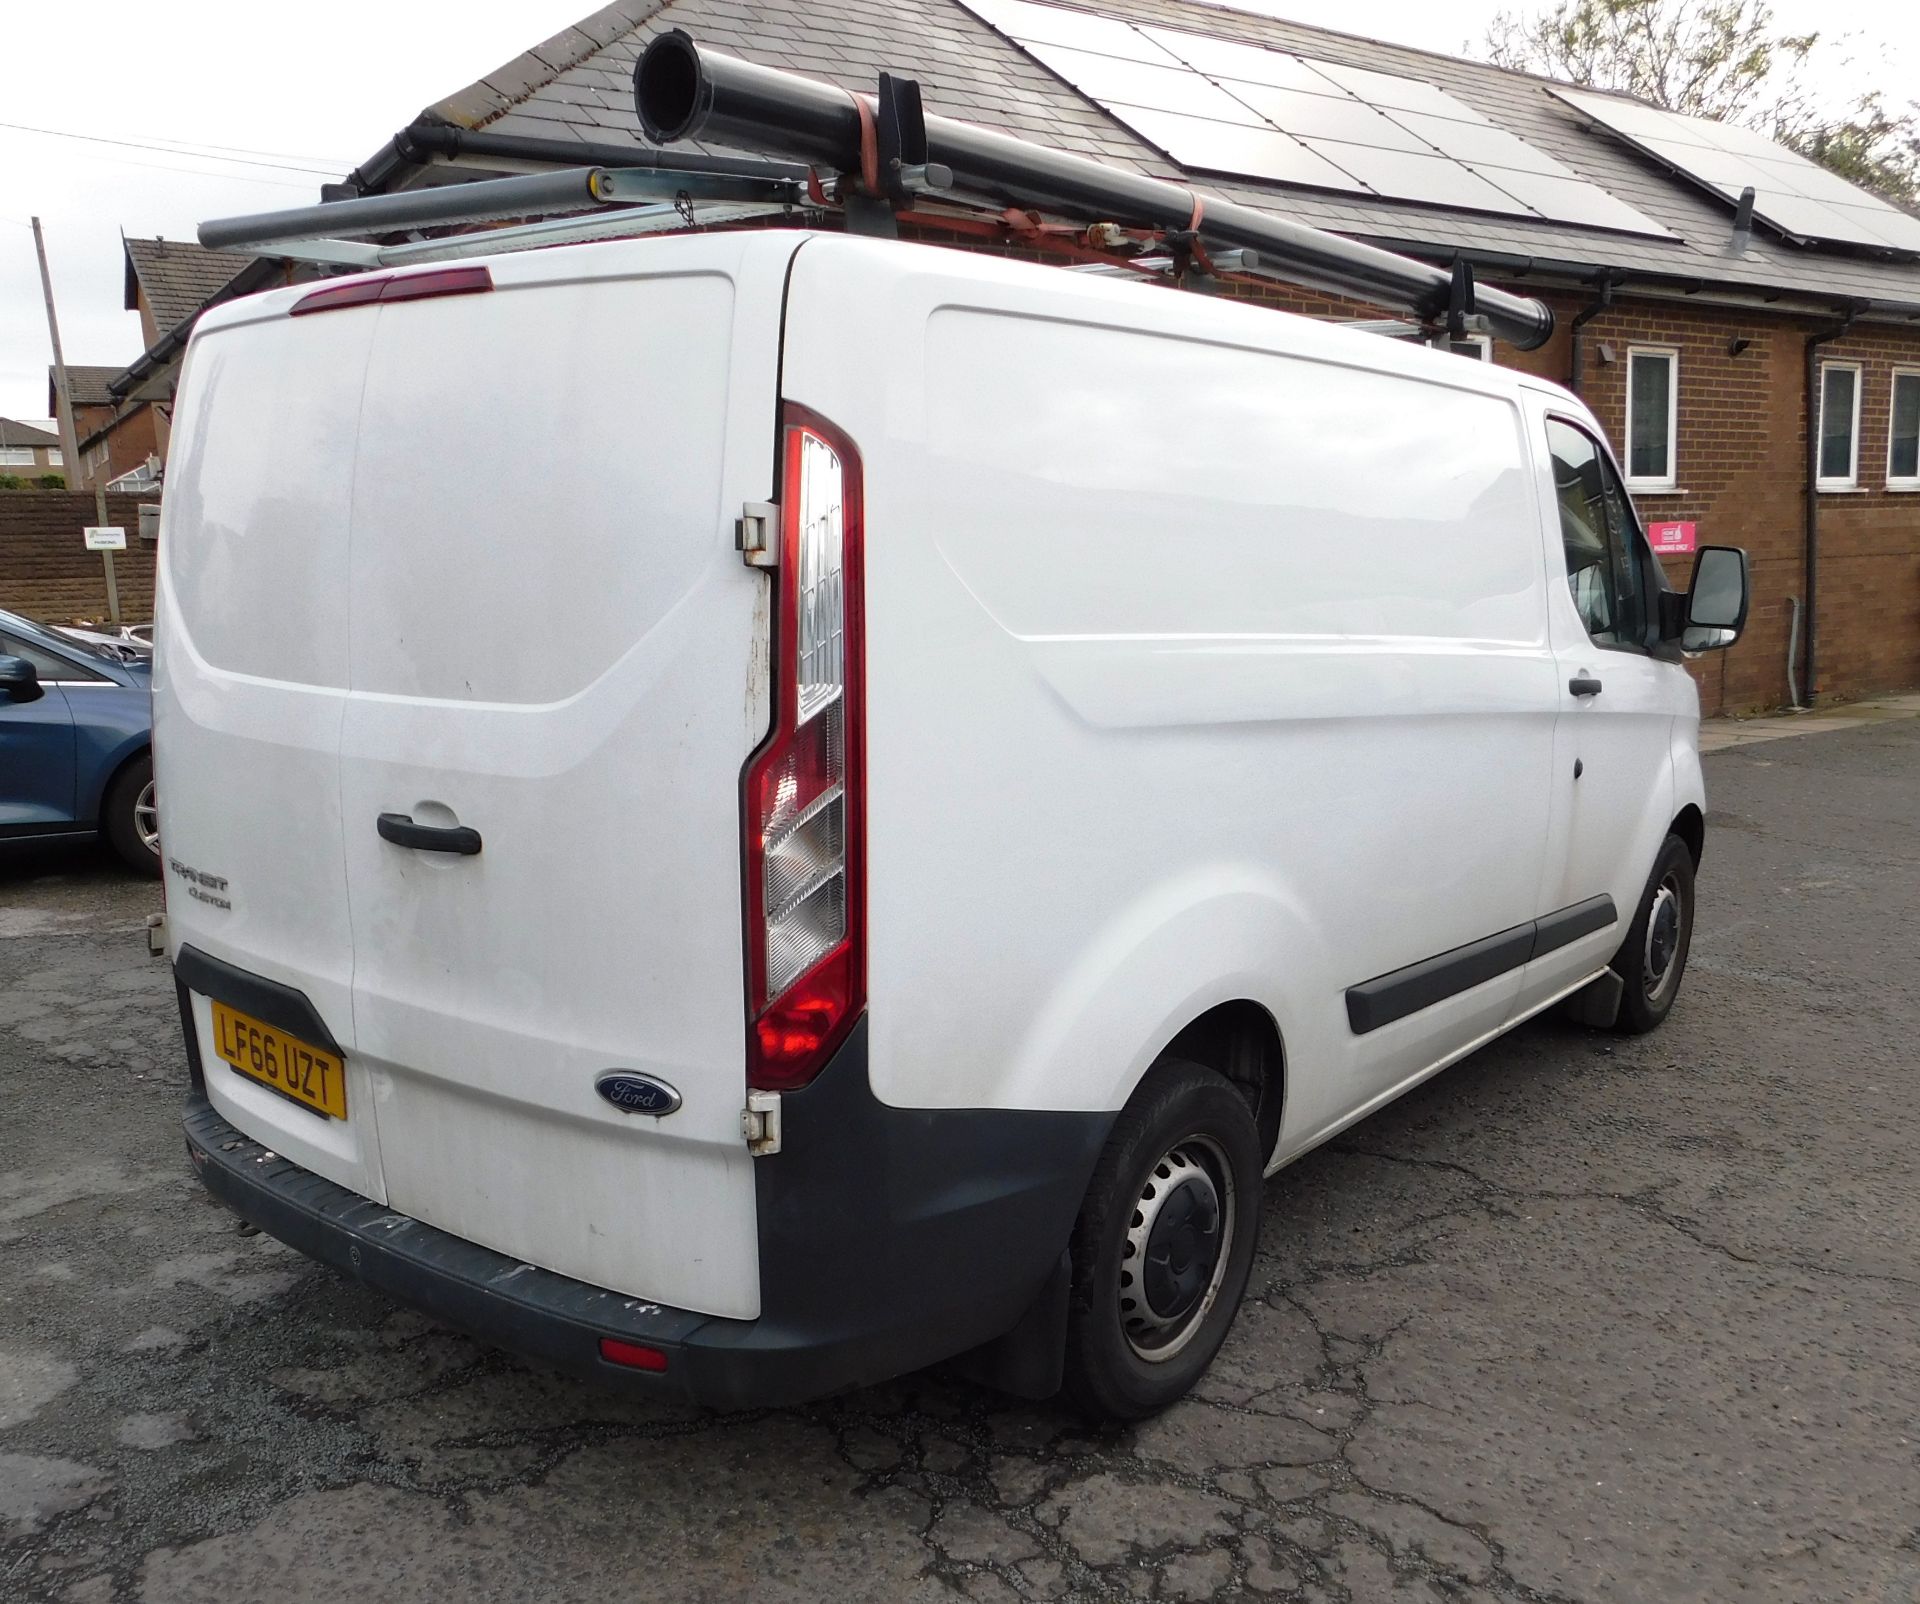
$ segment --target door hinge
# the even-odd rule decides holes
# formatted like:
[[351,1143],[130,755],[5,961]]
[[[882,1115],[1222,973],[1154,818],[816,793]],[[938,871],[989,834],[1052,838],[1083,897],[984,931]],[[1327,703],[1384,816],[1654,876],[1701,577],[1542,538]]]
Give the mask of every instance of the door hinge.
[[768,1156],[780,1152],[782,1135],[780,1093],[750,1090],[742,1119],[742,1131],[752,1156]]
[[770,567],[777,565],[778,549],[779,507],[774,503],[750,502],[745,504],[736,525],[736,546],[748,566]]

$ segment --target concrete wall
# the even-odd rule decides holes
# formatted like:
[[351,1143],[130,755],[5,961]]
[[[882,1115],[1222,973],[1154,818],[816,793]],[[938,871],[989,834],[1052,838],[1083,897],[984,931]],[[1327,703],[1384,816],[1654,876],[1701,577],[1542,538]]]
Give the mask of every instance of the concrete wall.
[[[82,529],[96,521],[93,495],[39,491],[0,491],[0,607],[53,624],[108,619],[108,608],[102,554],[84,549]],[[147,498],[129,495],[108,496],[108,521],[127,529],[128,550],[115,554],[115,569],[124,623],[146,622],[152,619],[155,543],[138,538],[138,508]]]

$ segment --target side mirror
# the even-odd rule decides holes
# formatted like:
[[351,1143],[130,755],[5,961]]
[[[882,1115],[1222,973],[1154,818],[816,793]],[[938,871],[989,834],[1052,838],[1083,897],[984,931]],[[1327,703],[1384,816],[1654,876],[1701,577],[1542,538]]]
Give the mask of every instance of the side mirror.
[[18,656],[0,655],[0,697],[15,703],[30,703],[39,699],[45,694],[38,680],[37,671],[31,662]]
[[1740,548],[1709,546],[1699,549],[1687,595],[1682,647],[1691,651],[1722,648],[1735,643],[1745,626],[1750,600],[1748,554]]

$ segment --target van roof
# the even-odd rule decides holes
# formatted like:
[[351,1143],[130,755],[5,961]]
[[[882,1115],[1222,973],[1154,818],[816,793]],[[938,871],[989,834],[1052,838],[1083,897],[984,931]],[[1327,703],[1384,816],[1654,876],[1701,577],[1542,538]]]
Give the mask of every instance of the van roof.
[[[872,257],[874,266],[903,278],[935,276],[957,285],[1000,286],[1010,296],[1038,292],[1055,308],[1078,302],[1092,308],[1124,309],[1119,322],[1178,338],[1226,342],[1513,398],[1529,387],[1554,392],[1578,408],[1582,404],[1555,384],[1495,364],[1471,361],[1449,352],[1236,298],[1180,291],[1154,281],[1085,273],[928,242],[889,240],[816,230],[772,230],[654,237],[574,244],[494,256],[462,258],[462,266],[485,265],[498,288],[578,281],[582,274],[610,278],[653,269],[683,253],[710,257],[721,240],[740,253],[786,254],[803,247]],[[316,286],[305,283],[210,307],[195,330],[195,341],[217,331],[285,315]],[[425,267],[326,280],[328,286],[369,278],[436,270]]]

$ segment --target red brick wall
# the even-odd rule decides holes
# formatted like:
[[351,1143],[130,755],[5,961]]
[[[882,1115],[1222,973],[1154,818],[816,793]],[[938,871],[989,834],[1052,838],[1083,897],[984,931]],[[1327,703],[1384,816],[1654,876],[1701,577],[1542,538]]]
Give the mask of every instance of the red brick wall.
[[[108,612],[102,555],[84,550],[82,528],[95,522],[95,498],[90,494],[32,491],[0,492],[0,607],[54,624],[107,619]],[[147,622],[153,615],[154,544],[138,538],[138,509],[144,498],[128,495],[108,496],[108,520],[127,529],[128,550],[113,554],[123,622]]]

